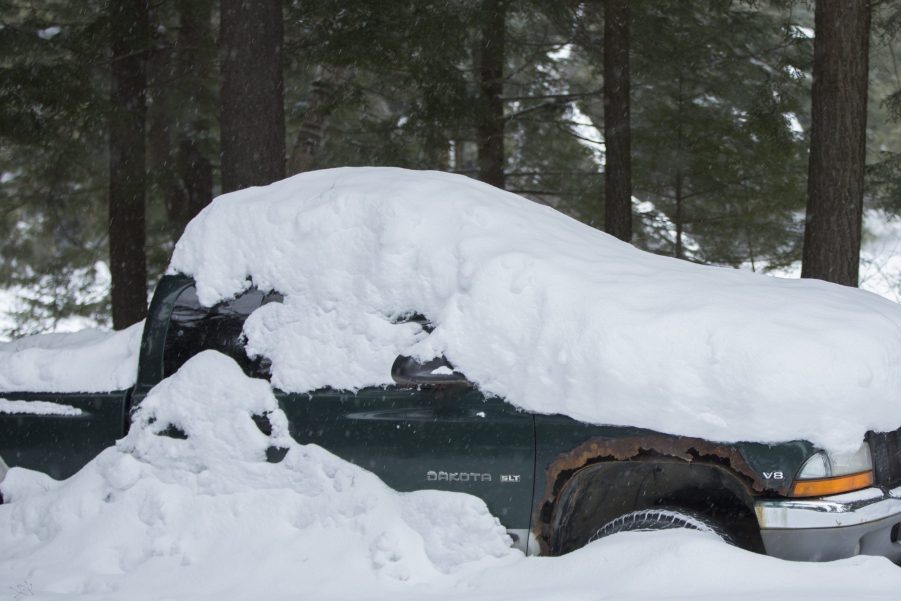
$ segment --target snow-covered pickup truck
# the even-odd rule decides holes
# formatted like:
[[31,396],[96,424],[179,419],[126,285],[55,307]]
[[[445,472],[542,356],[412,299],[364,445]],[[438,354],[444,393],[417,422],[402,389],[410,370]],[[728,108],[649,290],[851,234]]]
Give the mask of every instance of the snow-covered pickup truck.
[[[56,382],[51,393],[16,388],[27,369],[19,351],[20,368],[0,367],[0,479],[14,465],[65,479],[127,432],[130,416],[151,389],[204,349],[230,355],[250,377],[269,379],[296,441],[318,445],[375,473],[395,490],[442,489],[479,496],[508,529],[516,545],[530,553],[561,554],[616,531],[681,527],[711,531],[739,546],[792,560],[829,560],[861,554],[882,555],[901,563],[901,439],[897,367],[901,344],[901,309],[873,295],[816,282],[797,282],[702,266],[645,254],[545,208],[458,176],[385,169],[321,171],[221,197],[190,225],[152,299],[143,331],[133,387],[105,392],[75,392]],[[271,446],[266,459],[279,462],[285,450]],[[253,419],[264,434],[270,426],[265,414]],[[177,438],[187,435],[172,427],[160,434]]]

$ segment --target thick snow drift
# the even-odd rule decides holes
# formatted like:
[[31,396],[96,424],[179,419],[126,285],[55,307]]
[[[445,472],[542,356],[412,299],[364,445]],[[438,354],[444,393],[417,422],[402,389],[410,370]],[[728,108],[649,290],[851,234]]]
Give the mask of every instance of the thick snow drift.
[[122,331],[114,332],[88,329],[72,333],[59,333],[35,335],[0,344],[0,391],[81,392],[104,392],[127,389],[135,383],[143,321]]
[[[175,250],[170,270],[195,276],[201,301],[210,304],[237,294],[251,285],[283,292],[286,302],[267,304],[252,315],[245,326],[249,350],[273,360],[273,385],[296,392],[328,385],[348,389],[389,383],[391,362],[401,352],[427,358],[442,353],[482,389],[531,411],[566,414],[589,422],[630,425],[723,441],[749,440],[771,442],[805,438],[832,450],[855,450],[867,430],[891,430],[901,425],[901,307],[875,295],[817,281],[784,280],[730,269],[707,267],[645,253],[550,209],[461,176],[385,168],[344,168],[303,174],[269,185],[220,196],[191,223]],[[428,336],[417,325],[392,323],[409,312],[424,313],[436,327]]]
[[[130,433],[70,479],[59,483],[35,472],[12,468],[1,485],[4,498],[11,503],[0,507],[0,591],[26,581],[35,590],[64,597],[91,593],[117,598],[116,590],[149,584],[152,598],[169,598],[192,579],[210,598],[235,599],[228,591],[240,579],[250,576],[269,585],[292,574],[303,573],[307,590],[325,592],[342,585],[341,570],[351,573],[361,591],[383,580],[417,582],[455,571],[468,562],[516,555],[503,528],[475,496],[434,491],[397,494],[375,476],[315,446],[301,446],[288,436],[286,419],[265,381],[248,379],[233,360],[209,350],[191,359],[178,373],[156,387],[140,407]],[[267,463],[265,451],[272,446],[288,450],[281,463]],[[272,432],[267,437],[252,419],[267,414]]]
[[[301,446],[288,437],[286,419],[265,381],[247,379],[232,359],[208,350],[188,361],[178,373],[156,387],[143,403],[130,434],[63,483],[20,468],[12,468],[0,487],[8,503],[0,506],[0,598],[46,600],[67,599],[87,601],[312,599],[317,601],[455,599],[505,600],[684,599],[786,600],[897,599],[901,572],[884,558],[862,557],[826,564],[790,563],[728,547],[714,536],[693,532],[627,533],[604,539],[562,558],[528,558],[509,548],[505,533],[480,500],[464,494],[436,491],[395,493],[373,475],[314,446]],[[288,449],[280,464],[264,460],[269,447]],[[253,421],[252,416],[267,415],[272,433],[266,436]]]

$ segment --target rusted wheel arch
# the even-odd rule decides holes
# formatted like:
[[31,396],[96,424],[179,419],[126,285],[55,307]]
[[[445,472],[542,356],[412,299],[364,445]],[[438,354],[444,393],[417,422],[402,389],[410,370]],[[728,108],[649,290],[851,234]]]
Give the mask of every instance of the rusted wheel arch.
[[558,456],[547,468],[546,487],[542,498],[535,508],[532,523],[532,531],[538,541],[542,554],[553,554],[561,552],[560,544],[554,544],[558,531],[572,516],[568,512],[579,512],[579,504],[572,501],[588,491],[594,494],[616,487],[636,491],[642,488],[633,482],[609,481],[601,467],[631,465],[669,467],[670,473],[678,466],[693,466],[696,476],[702,469],[709,478],[713,469],[721,476],[730,494],[738,498],[753,516],[753,498],[767,488],[734,446],[712,443],[700,439],[659,434],[652,434],[647,436],[613,439],[593,438],[569,452]]

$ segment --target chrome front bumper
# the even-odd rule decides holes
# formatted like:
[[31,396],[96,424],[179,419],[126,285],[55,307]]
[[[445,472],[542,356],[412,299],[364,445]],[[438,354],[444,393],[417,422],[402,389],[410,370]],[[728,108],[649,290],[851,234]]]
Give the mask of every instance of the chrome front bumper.
[[860,554],[884,556],[901,565],[901,487],[890,490],[872,488],[836,496],[811,499],[760,500],[754,505],[767,555],[794,560],[823,561],[845,558]]

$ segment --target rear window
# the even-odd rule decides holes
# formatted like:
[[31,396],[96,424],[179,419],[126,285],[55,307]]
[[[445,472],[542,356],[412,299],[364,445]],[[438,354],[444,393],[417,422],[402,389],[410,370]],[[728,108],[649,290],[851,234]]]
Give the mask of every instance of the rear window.
[[269,378],[270,364],[265,358],[250,359],[245,353],[245,342],[242,332],[244,323],[249,315],[263,304],[283,301],[282,295],[276,292],[266,292],[252,288],[233,299],[221,302],[211,307],[204,307],[198,302],[195,286],[190,286],[183,291],[177,299],[171,315],[164,348],[164,377],[170,376],[191,357],[204,350],[216,350],[233,358],[250,377]]

